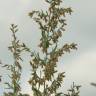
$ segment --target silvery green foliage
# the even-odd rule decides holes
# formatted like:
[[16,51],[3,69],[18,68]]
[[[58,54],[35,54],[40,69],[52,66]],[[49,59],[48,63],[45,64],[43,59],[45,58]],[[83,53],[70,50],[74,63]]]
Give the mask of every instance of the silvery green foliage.
[[12,38],[11,45],[7,48],[11,51],[13,58],[13,62],[14,60],[13,64],[5,64],[1,67],[6,67],[11,73],[12,74],[8,75],[11,80],[11,82],[5,82],[6,86],[7,84],[7,89],[11,90],[8,92],[4,92],[4,96],[21,96],[20,93],[21,89],[20,84],[21,75],[22,67],[23,66],[19,63],[24,60],[22,59],[21,54],[21,53],[25,51],[29,51],[28,52],[30,51],[29,48],[27,48],[25,44],[20,42],[17,38],[16,35],[16,34],[18,30],[17,26],[18,28],[18,26],[14,24],[11,24],[10,31],[11,29],[13,40]]
[[29,84],[32,86],[33,96],[50,96],[54,94],[54,96],[60,96],[64,93],[60,92],[58,92],[58,90],[61,86],[62,83],[65,76],[64,72],[58,73],[57,67],[57,63],[58,63],[60,57],[67,52],[69,52],[69,54],[72,49],[77,49],[76,44],[73,43],[69,44],[64,44],[60,49],[59,44],[59,40],[62,36],[63,32],[64,34],[66,23],[66,16],[67,14],[71,15],[72,11],[73,10],[69,7],[70,8],[65,8],[61,6],[62,0],[45,0],[49,5],[49,7],[47,11],[42,11],[44,10],[39,11],[37,10],[33,10],[33,11],[29,13],[29,15],[39,26],[39,28],[41,32],[41,37],[39,47],[41,51],[42,52],[33,52],[32,55],[32,60],[30,60],[30,64],[32,68],[32,75],[29,81]]
[[4,84],[8,85],[8,89],[11,89],[7,92],[4,92],[4,96],[31,96],[27,94],[22,94],[21,91],[20,83],[22,68],[23,68],[21,62],[23,60],[21,56],[21,53],[25,51],[30,52],[31,54],[30,67],[31,65],[32,70],[30,80],[28,81],[31,86],[33,94],[33,96],[79,96],[79,86],[74,85],[74,83],[70,90],[68,90],[68,94],[64,94],[64,92],[59,92],[58,89],[63,86],[61,86],[64,78],[65,78],[65,72],[58,72],[57,68],[59,59],[67,52],[70,53],[72,49],[77,49],[77,44],[73,43],[68,44],[68,43],[65,44],[60,47],[59,46],[59,39],[62,38],[62,34],[65,32],[66,20],[66,15],[71,15],[72,11],[73,10],[69,7],[70,8],[65,8],[61,6],[63,0],[45,0],[45,2],[49,4],[48,10],[44,11],[43,10],[37,11],[39,10],[33,10],[33,11],[29,13],[29,15],[39,26],[39,28],[41,32],[40,44],[37,46],[40,48],[40,52],[33,52],[23,43],[22,43],[17,39],[16,34],[18,30],[17,25],[12,24],[10,30],[11,30],[13,39],[10,46],[8,48],[11,52],[14,60],[13,64],[6,64],[2,67],[6,67],[11,73],[9,76],[11,80],[11,82],[7,82]]
[[78,86],[74,84],[74,81],[73,84],[70,89],[69,89],[67,94],[64,94],[64,96],[80,96],[79,93],[81,92],[79,90],[81,86]]

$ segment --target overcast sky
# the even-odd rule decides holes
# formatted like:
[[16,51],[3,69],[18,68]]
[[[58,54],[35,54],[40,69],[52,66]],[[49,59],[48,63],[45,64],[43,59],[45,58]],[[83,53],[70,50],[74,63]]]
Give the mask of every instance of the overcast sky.
[[[69,54],[64,55],[60,60],[58,70],[61,70],[66,72],[66,77],[64,81],[65,86],[60,90],[65,91],[69,88],[73,81],[77,84],[83,85],[82,86],[80,96],[96,96],[96,88],[95,88],[92,86],[90,86],[90,82],[96,82],[96,14],[95,9],[96,11],[96,0],[76,0],[78,1],[72,0],[63,0],[65,1],[64,6],[68,7],[68,6],[72,7],[73,11],[74,11],[72,15],[67,17],[67,24],[66,31],[60,42],[61,46],[65,42],[71,43],[74,42],[78,44],[78,49],[77,51],[73,51]],[[37,49],[37,44],[38,46],[40,36],[40,32],[38,32],[38,29],[32,21],[28,16],[28,12],[29,12],[34,9],[40,10],[41,9],[46,9],[46,3],[42,0],[42,3],[41,0],[0,0],[0,59],[5,63],[12,63],[12,58],[10,53],[7,48],[10,43],[11,39],[11,33],[9,29],[11,23],[12,24],[13,23],[18,24],[19,29],[19,33],[17,34],[19,39],[24,42],[34,50]],[[29,68],[28,63],[26,66],[27,60],[27,56],[24,56],[25,60],[24,65],[25,69],[23,70],[23,74],[22,76],[23,80],[21,81],[25,88],[22,88],[25,93],[28,91],[30,93],[31,93],[30,88],[29,88],[27,83],[25,83],[23,82],[29,80],[23,77],[26,76],[30,77],[29,76]],[[4,90],[3,87],[6,87],[2,84],[0,84],[0,93],[1,95]],[[7,74],[5,71],[1,69],[0,72],[0,74]],[[6,77],[6,79],[5,82],[7,79]]]

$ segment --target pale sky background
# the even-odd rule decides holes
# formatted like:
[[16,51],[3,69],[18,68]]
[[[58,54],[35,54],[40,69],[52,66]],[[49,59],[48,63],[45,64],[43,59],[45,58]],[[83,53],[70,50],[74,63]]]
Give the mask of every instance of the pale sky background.
[[[67,17],[67,24],[66,31],[60,42],[60,45],[63,45],[64,42],[68,42],[70,43],[74,42],[78,44],[78,50],[76,51],[72,51],[69,55],[68,53],[61,58],[59,64],[58,70],[62,71],[61,70],[66,72],[66,78],[65,78],[63,87],[61,89],[64,93],[69,88],[73,81],[77,84],[82,85],[81,90],[80,96],[96,96],[96,88],[90,85],[90,82],[96,82],[96,11],[96,0],[76,0],[78,1],[72,0],[63,0],[65,1],[64,5],[67,6],[71,6],[74,11],[74,13],[70,16]],[[39,42],[40,34],[40,32],[39,32],[36,24],[32,22],[32,21],[28,16],[28,12],[29,12],[33,9],[38,9],[36,10],[44,9],[45,11],[46,7],[46,3],[43,1],[45,0],[0,0],[0,59],[5,63],[12,63],[12,58],[10,53],[7,48],[10,43],[11,39],[11,33],[9,29],[11,23],[19,24],[18,25],[19,29],[19,33],[17,34],[19,39],[24,42],[30,47],[34,50],[36,49],[37,51],[37,46]],[[29,67],[27,59],[28,59],[26,55],[24,58],[25,59],[23,72],[21,84],[23,86],[22,90],[24,93],[29,92],[27,93],[31,93],[28,83],[25,82],[28,81],[27,76],[29,77]],[[0,84],[0,96],[4,90],[6,90],[2,88],[6,85]],[[6,75],[8,73],[7,72],[0,68],[0,74],[2,74]],[[3,77],[3,78],[6,82],[8,79]]]

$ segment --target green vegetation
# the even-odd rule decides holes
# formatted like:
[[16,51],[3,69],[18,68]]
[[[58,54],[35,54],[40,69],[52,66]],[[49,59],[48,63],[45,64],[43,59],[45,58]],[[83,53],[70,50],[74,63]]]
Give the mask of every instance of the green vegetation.
[[4,84],[7,84],[9,89],[10,89],[9,92],[4,92],[4,95],[2,96],[31,96],[28,94],[22,94],[21,92],[20,81],[21,77],[22,69],[23,68],[20,62],[23,60],[21,56],[21,53],[24,52],[29,52],[31,55],[31,59],[29,62],[32,69],[31,75],[29,81],[28,81],[32,89],[33,95],[34,96],[79,96],[79,87],[81,86],[76,86],[73,82],[73,86],[72,84],[71,89],[69,89],[67,94],[64,93],[66,92],[59,92],[58,89],[60,88],[64,78],[65,78],[65,72],[58,72],[58,70],[57,68],[59,59],[64,53],[64,56],[66,52],[70,53],[71,50],[77,49],[77,44],[73,43],[69,44],[65,44],[61,47],[59,47],[59,40],[62,36],[63,32],[64,34],[66,23],[66,16],[67,14],[71,15],[72,11],[73,10],[69,7],[70,8],[63,8],[61,5],[61,4],[63,0],[45,0],[45,2],[49,4],[49,6],[48,10],[45,11],[41,10],[42,11],[33,10],[33,11],[29,13],[30,18],[32,18],[39,26],[40,32],[41,30],[41,35],[40,44],[38,45],[40,49],[40,52],[32,52],[25,44],[20,42],[17,38],[16,36],[16,32],[18,31],[17,25],[12,24],[10,30],[12,31],[12,35],[13,39],[10,46],[8,48],[12,53],[14,61],[12,65],[5,65],[2,67],[6,67],[11,73],[9,76],[11,80],[11,82],[7,82]]
[[21,57],[21,53],[24,51],[28,51],[29,52],[30,51],[26,46],[25,44],[20,42],[17,38],[16,36],[16,32],[18,31],[17,25],[12,24],[10,30],[11,30],[13,39],[10,46],[8,48],[11,52],[14,60],[13,64],[8,65],[8,64],[3,65],[2,67],[6,67],[8,71],[9,69],[11,73],[9,76],[11,80],[11,82],[5,82],[5,83],[8,87],[8,89],[11,89],[11,92],[5,93],[7,92],[4,92],[4,96],[21,96],[20,93],[21,95],[20,90],[21,92],[20,81],[22,67],[20,63],[20,61],[23,61]]

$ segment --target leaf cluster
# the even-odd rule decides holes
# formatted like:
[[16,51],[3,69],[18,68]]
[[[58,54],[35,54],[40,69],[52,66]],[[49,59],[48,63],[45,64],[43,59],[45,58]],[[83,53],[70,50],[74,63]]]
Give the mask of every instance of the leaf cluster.
[[[59,71],[55,68],[57,68],[57,62],[59,61],[59,57],[60,57],[67,52],[69,52],[73,49],[77,49],[77,44],[72,43],[70,44],[64,44],[60,49],[59,46],[59,38],[63,37],[62,36],[62,33],[64,33],[66,24],[66,14],[71,14],[72,10],[69,6],[69,8],[64,8],[60,6],[62,2],[62,0],[45,0],[49,5],[49,7],[47,11],[42,11],[44,10],[39,11],[35,11],[35,10],[29,13],[29,15],[39,26],[39,28],[41,32],[41,37],[39,46],[43,55],[44,58],[41,58],[40,53],[33,52],[32,57],[32,61],[31,59],[30,64],[32,68],[32,76],[29,81],[29,83],[32,87],[32,88],[34,95],[35,96],[51,96],[49,95],[54,94],[54,96],[61,96],[61,92],[60,95],[56,95],[59,94],[57,91],[60,86],[61,88],[62,81],[63,83],[63,78],[65,77],[64,72],[58,73],[57,72]],[[43,91],[40,90],[42,89]],[[57,77],[56,76],[57,73]],[[43,90],[42,88],[43,86]]]
[[78,86],[74,84],[74,81],[73,84],[70,89],[69,89],[67,94],[64,94],[64,96],[80,96],[79,93],[81,92],[79,90],[81,86]]
[[13,39],[10,46],[7,48],[11,51],[13,58],[14,61],[13,64],[4,64],[2,67],[8,68],[6,69],[9,70],[11,72],[11,76],[10,74],[9,77],[11,80],[11,82],[5,82],[5,84],[9,87],[6,89],[10,89],[13,91],[11,92],[7,92],[9,93],[4,92],[4,96],[19,96],[21,90],[20,83],[22,66],[21,67],[20,61],[24,61],[23,60],[21,56],[21,53],[25,51],[29,51],[28,52],[30,51],[28,47],[27,49],[27,46],[23,43],[22,43],[18,40],[16,36],[16,32],[18,31],[17,25],[11,24],[10,31],[11,29]]
[[61,5],[61,4],[63,0],[45,0],[45,2],[49,4],[49,7],[47,11],[42,11],[44,10],[38,11],[35,10],[31,12],[30,11],[29,15],[38,25],[41,33],[40,44],[37,46],[39,47],[41,52],[30,51],[30,50],[25,44],[20,42],[16,36],[16,34],[18,30],[18,26],[14,24],[11,24],[11,28],[10,29],[12,33],[12,37],[13,37],[11,44],[8,48],[11,52],[14,60],[13,64],[9,65],[10,64],[6,64],[2,67],[6,67],[6,68],[11,71],[11,75],[9,75],[11,82],[7,82],[4,84],[8,85],[8,89],[11,89],[11,92],[4,92],[4,96],[30,96],[27,94],[23,94],[19,91],[21,91],[20,82],[22,70],[22,66],[21,63],[23,60],[21,55],[23,52],[27,52],[31,53],[31,59],[29,62],[32,70],[31,71],[31,76],[28,82],[31,86],[33,94],[33,96],[52,96],[50,95],[59,96],[63,96],[61,95],[70,96],[79,96],[79,86],[75,86],[73,83],[73,85],[69,91],[68,94],[65,94],[61,92],[58,92],[58,90],[61,86],[65,77],[65,72],[58,72],[57,68],[59,59],[63,55],[67,52],[70,53],[71,51],[72,50],[77,49],[77,44],[73,43],[69,44],[67,43],[63,45],[62,46],[60,49],[59,44],[59,39],[63,36],[61,35],[65,32],[66,20],[66,16],[67,14],[71,15],[72,11],[73,10],[69,7],[67,8],[63,8]]

